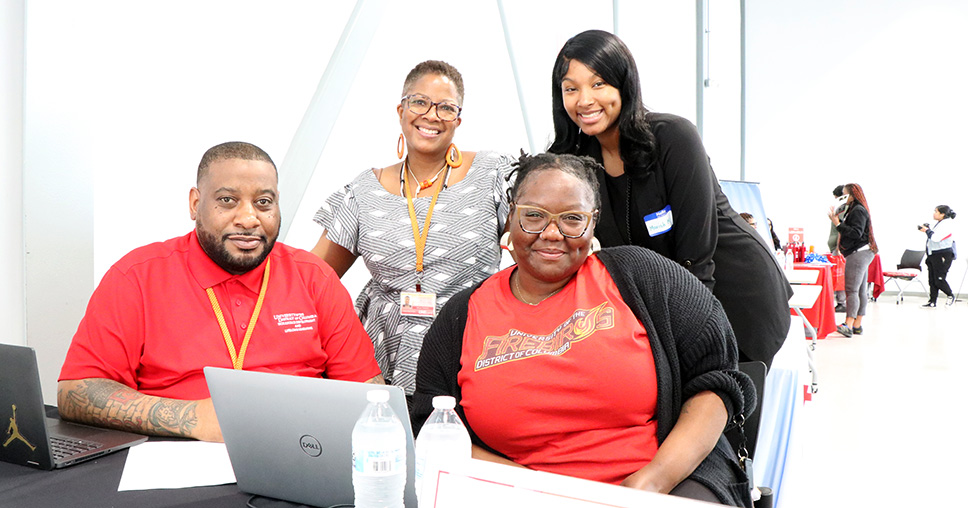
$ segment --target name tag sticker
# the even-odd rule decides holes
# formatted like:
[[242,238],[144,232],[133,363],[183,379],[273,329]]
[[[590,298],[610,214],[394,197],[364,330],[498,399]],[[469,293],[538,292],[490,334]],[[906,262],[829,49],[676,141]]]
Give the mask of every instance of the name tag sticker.
[[673,225],[673,216],[670,204],[666,205],[663,209],[649,215],[643,217],[646,227],[651,238],[665,233],[671,230]]

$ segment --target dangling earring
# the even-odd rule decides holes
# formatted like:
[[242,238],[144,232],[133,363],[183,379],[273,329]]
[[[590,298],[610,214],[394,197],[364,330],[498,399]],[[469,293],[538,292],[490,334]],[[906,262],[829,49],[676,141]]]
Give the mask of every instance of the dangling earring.
[[405,140],[404,135],[401,133],[398,139],[397,150],[398,158],[402,160],[404,156]]
[[[446,163],[452,168],[458,167],[462,165],[462,155],[461,151],[457,148],[455,144],[451,143],[447,150],[447,154],[445,158]],[[456,156],[454,155],[456,152]]]
[[506,250],[513,253],[514,248],[512,242],[510,238],[510,232],[505,232],[501,237],[499,243],[501,248]]
[[593,237],[591,242],[590,253],[591,254],[597,253],[597,252],[601,251],[602,247],[600,241],[596,238],[598,237]]

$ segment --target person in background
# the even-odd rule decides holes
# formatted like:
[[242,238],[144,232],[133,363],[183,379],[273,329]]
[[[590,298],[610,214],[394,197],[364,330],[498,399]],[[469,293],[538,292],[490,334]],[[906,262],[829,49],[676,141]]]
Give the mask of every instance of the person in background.
[[940,205],[933,210],[934,227],[927,223],[920,226],[919,230],[925,233],[927,237],[926,248],[927,256],[926,261],[929,277],[929,301],[922,307],[929,308],[935,308],[939,291],[944,292],[948,297],[946,304],[950,306],[955,303],[955,295],[946,280],[946,276],[955,257],[954,248],[954,240],[950,221],[955,218],[956,214],[948,205]]
[[368,169],[326,200],[313,219],[325,229],[312,252],[323,258],[342,277],[359,256],[363,258],[372,277],[356,299],[356,310],[375,347],[376,358],[388,383],[402,387],[408,397],[413,393],[417,362],[424,335],[441,306],[458,291],[481,281],[497,271],[502,256],[498,241],[506,220],[508,179],[514,158],[493,152],[460,152],[452,141],[460,124],[465,85],[458,70],[445,62],[429,60],[416,65],[404,80],[402,97],[396,107],[402,133],[397,144],[398,162],[382,168]]
[[[841,221],[843,221],[845,211],[847,206],[843,192],[844,185],[837,185],[833,190],[833,195],[835,199],[834,207]],[[828,239],[828,247],[830,252],[836,255],[840,254],[838,247],[839,236],[840,234],[835,225],[831,222],[830,233]],[[846,312],[846,292],[843,290],[835,290],[835,301],[836,303],[835,312],[839,313]]]
[[781,242],[774,229],[774,227],[771,219],[767,218],[768,223],[773,245],[773,246],[776,251],[780,251],[782,249]]
[[866,283],[869,265],[877,252],[877,245],[874,237],[868,205],[862,188],[856,183],[845,184],[843,191],[846,196],[846,209],[842,221],[835,207],[831,206],[828,212],[828,216],[840,235],[838,249],[845,257],[846,318],[844,323],[838,325],[837,331],[845,337],[863,334],[862,321],[865,314],[868,300]]
[[638,72],[631,52],[617,36],[600,30],[588,30],[569,39],[558,54],[552,73],[553,116],[555,136],[549,152],[591,156],[604,167],[598,174],[602,207],[597,229],[602,246],[635,245],[648,248],[683,266],[709,288],[722,304],[736,334],[741,361],[758,360],[770,365],[773,357],[786,338],[790,328],[789,299],[793,293],[771,247],[736,212],[721,189],[697,130],[689,121],[675,115],[650,112],[643,106]]
[[754,216],[747,212],[741,212],[740,215],[753,229],[757,229],[757,222]]
[[202,368],[212,366],[383,384],[370,341],[355,314],[348,294],[330,267],[308,252],[276,242],[281,221],[275,164],[263,150],[249,143],[231,142],[211,147],[203,156],[197,170],[197,182],[189,196],[190,214],[196,228],[188,235],[134,249],[109,269],[94,292],[69,349],[58,381],[58,408],[63,419],[152,435],[186,437],[209,441],[223,440]]
[[734,336],[722,307],[701,282],[671,260],[637,246],[620,246],[601,250],[595,238],[600,199],[597,187],[600,166],[588,157],[546,154],[522,157],[513,190],[508,232],[501,240],[517,264],[458,294],[447,303],[425,337],[411,416],[416,434],[432,410],[433,396],[453,395],[459,403],[456,409],[471,435],[473,458],[735,506],[751,506],[748,481],[722,431],[752,410],[756,397],[749,378],[737,369],[737,351]]

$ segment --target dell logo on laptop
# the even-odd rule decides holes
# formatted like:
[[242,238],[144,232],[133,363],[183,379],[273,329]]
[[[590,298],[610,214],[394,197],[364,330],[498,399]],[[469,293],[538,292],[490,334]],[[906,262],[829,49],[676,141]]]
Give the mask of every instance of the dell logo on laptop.
[[322,449],[320,442],[315,438],[309,435],[305,435],[300,438],[300,447],[304,453],[312,457],[317,457],[321,455]]

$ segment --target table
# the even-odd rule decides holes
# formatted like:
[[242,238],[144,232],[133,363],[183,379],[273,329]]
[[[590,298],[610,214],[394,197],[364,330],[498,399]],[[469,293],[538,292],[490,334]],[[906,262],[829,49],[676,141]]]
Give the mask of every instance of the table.
[[786,341],[774,357],[772,365],[766,379],[761,407],[761,417],[754,458],[754,475],[757,485],[771,487],[774,492],[774,507],[799,506],[802,500],[797,498],[802,488],[801,484],[809,480],[814,472],[805,472],[797,475],[796,466],[800,460],[801,438],[805,428],[800,421],[806,404],[810,399],[811,391],[808,385],[809,376],[807,372],[808,361],[803,344],[803,327],[799,319],[793,318]]
[[[235,484],[184,489],[154,490],[119,492],[117,490],[128,451],[122,450],[90,461],[54,471],[44,471],[0,461],[0,506],[7,508],[40,508],[53,507],[92,508],[117,507],[159,508],[180,507],[244,508],[251,495],[241,492]],[[57,407],[47,406],[48,416],[57,417]],[[287,503],[272,506],[301,506]]]
[[[814,270],[819,272],[815,283],[823,287],[813,307],[801,309],[804,316],[817,330],[817,339],[824,339],[828,335],[836,330],[835,306],[834,289],[832,275],[833,265],[810,263],[794,263],[794,271],[807,270]],[[791,309],[791,314],[796,315],[795,311]]]

